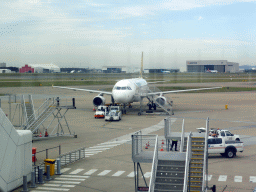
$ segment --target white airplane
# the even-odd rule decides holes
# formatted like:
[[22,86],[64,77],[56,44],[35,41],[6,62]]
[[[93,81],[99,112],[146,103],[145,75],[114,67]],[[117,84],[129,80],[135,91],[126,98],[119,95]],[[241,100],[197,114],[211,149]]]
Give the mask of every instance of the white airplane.
[[[153,107],[155,111],[157,106],[161,105],[163,106],[167,104],[167,100],[164,96],[164,94],[184,92],[192,91],[205,90],[221,88],[221,87],[204,88],[194,89],[178,90],[158,92],[152,92],[149,87],[147,81],[141,77],[141,78],[124,79],[117,82],[114,86],[112,90],[112,92],[95,90],[75,88],[57,86],[53,86],[53,87],[78,91],[84,91],[94,93],[98,93],[100,94],[95,97],[94,96],[93,102],[94,106],[98,106],[103,105],[105,104],[105,100],[104,95],[110,95],[111,97],[112,103],[118,103],[123,104],[124,108],[124,113],[126,113],[125,107],[129,104],[135,102],[142,102],[143,99],[146,98],[150,101],[149,108],[150,111]],[[143,54],[142,52],[141,71],[142,73],[143,69]],[[138,115],[141,115],[141,109]],[[153,82],[151,83],[155,83],[157,82]]]

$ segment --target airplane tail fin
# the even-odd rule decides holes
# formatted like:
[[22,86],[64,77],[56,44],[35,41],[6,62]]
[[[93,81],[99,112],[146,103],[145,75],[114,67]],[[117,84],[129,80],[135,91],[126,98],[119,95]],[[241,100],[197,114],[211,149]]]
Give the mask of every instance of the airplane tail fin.
[[142,51],[141,63],[140,76],[142,79],[143,69],[143,53]]

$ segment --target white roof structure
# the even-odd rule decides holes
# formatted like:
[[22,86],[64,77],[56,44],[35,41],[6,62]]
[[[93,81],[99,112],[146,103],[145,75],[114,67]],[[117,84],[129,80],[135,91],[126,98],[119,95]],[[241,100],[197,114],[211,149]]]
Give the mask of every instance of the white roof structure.
[[49,69],[49,72],[60,72],[60,67],[54,64],[28,64],[29,66],[35,69],[35,73],[38,69],[40,72],[40,69]]

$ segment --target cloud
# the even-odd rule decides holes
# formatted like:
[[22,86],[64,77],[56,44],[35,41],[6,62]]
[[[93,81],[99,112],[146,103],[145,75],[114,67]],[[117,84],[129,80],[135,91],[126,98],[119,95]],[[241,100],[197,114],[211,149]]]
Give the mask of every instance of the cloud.
[[202,20],[204,18],[201,16],[199,16],[198,20]]

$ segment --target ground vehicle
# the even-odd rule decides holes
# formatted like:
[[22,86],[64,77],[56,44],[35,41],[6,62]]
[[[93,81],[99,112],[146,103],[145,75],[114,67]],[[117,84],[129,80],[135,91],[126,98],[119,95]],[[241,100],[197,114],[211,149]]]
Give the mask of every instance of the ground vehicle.
[[95,118],[104,118],[106,113],[108,112],[108,106],[98,106],[97,110],[94,115]]
[[244,148],[244,146],[243,142],[239,141],[231,140],[226,140],[222,138],[210,137],[208,139],[208,153],[211,154],[220,153],[222,156],[226,156],[228,158],[232,158],[237,155],[235,154],[238,152],[243,152]]
[[111,106],[109,111],[110,112],[106,113],[105,117],[105,121],[110,121],[117,120],[117,121],[121,120],[122,116],[122,113],[120,109],[120,106]]
[[[219,129],[214,128],[210,128],[212,129],[209,132],[209,136],[212,136],[220,138],[224,138],[226,140],[233,140],[240,141],[240,137],[239,135],[235,135],[229,132],[231,131],[227,130],[223,130],[218,128]],[[204,132],[205,132],[205,128],[201,127],[203,128],[197,128],[197,129],[199,133]]]

